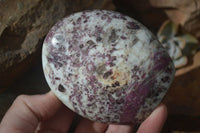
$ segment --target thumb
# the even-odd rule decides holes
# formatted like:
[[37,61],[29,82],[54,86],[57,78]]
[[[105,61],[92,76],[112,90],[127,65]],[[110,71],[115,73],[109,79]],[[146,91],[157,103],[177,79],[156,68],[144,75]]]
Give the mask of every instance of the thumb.
[[30,133],[34,133],[36,128],[37,128],[39,122],[49,118],[53,116],[62,105],[62,104],[51,91],[49,93],[41,95],[36,95],[32,96],[22,95],[18,96],[10,108],[5,115],[1,122],[0,127],[0,132],[3,133],[13,132],[18,133],[25,133],[29,132]]

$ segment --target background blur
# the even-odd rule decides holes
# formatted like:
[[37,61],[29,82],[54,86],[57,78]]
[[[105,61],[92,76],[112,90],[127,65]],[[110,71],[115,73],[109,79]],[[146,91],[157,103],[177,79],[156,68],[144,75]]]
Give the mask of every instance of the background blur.
[[21,94],[42,94],[49,91],[49,88],[44,77],[41,64],[41,50],[43,41],[50,28],[59,20],[71,13],[88,9],[105,9],[118,11],[136,19],[146,26],[156,35],[163,45],[168,51],[176,66],[176,76],[171,87],[163,101],[168,106],[169,116],[162,133],[200,133],[200,50],[200,45],[199,41],[200,37],[200,0],[58,0],[0,0],[0,119],[1,119],[15,98]]

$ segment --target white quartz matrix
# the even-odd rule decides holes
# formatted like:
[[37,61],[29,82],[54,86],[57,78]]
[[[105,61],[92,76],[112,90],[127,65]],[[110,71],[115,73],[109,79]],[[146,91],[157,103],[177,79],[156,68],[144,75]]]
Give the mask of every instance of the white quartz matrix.
[[175,70],[172,62],[168,54],[151,32],[141,24],[132,18],[116,12],[103,10],[93,10],[91,11],[85,11],[73,14],[65,18],[54,26],[52,28],[46,37],[43,45],[42,58],[44,73],[47,81],[51,89],[60,100],[69,108],[80,115],[91,120],[105,123],[128,124],[138,123],[144,120],[161,101],[168,89],[173,79]]

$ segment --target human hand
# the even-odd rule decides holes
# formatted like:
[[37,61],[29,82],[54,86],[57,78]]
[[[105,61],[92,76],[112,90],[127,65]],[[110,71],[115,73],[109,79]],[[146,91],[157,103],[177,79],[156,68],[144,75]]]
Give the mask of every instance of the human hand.
[[[75,113],[70,110],[60,102],[52,92],[42,95],[38,95],[30,96],[22,95],[16,98],[16,99],[2,120],[0,126],[0,133],[67,133],[71,125]],[[76,128],[74,133],[127,133],[131,133],[134,127],[133,125],[109,125],[90,121],[86,119],[82,119]],[[140,126],[137,133],[159,133],[163,126],[167,116],[167,109],[165,105],[161,104],[156,108],[153,112]]]

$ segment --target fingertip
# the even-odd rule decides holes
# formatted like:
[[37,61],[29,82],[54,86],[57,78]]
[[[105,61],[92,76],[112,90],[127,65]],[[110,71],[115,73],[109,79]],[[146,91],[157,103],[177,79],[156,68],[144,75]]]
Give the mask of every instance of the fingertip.
[[106,128],[107,130],[108,125],[106,124],[101,123],[92,121],[84,118],[84,119],[81,120],[75,131],[75,133],[81,133],[85,132],[90,133],[101,133],[105,132]]
[[109,126],[106,132],[107,133],[132,133],[134,129],[134,125],[116,125],[113,124],[109,125]]
[[154,119],[157,118],[159,117],[157,116],[162,116],[163,119],[166,119],[167,118],[168,110],[166,105],[162,103],[160,105],[159,104],[157,108],[156,106],[156,108],[152,113],[150,116],[150,118]]
[[137,133],[144,133],[148,132],[149,133],[159,133],[161,131],[164,124],[167,118],[168,110],[167,111],[167,106],[165,104],[161,103],[151,114],[140,126]]

